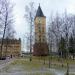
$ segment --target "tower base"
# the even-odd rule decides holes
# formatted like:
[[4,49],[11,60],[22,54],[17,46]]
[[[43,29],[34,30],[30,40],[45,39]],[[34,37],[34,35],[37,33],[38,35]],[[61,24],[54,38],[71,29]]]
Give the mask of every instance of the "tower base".
[[33,55],[36,56],[47,56],[48,54],[48,47],[47,43],[35,43],[33,47]]

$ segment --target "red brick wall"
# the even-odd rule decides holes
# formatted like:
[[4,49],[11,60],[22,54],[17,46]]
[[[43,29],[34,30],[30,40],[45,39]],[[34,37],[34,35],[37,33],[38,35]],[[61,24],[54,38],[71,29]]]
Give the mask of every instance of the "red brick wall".
[[48,55],[48,47],[47,43],[35,43],[34,46],[33,51],[33,55],[36,56],[44,56]]

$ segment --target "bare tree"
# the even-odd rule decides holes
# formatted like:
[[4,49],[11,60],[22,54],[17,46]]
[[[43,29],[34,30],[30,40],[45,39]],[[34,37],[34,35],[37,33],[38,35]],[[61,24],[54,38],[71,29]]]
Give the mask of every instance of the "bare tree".
[[63,19],[63,33],[66,40],[66,49],[67,53],[66,56],[70,55],[69,54],[69,49],[68,51],[69,43],[70,30],[72,24],[72,20],[71,22],[69,15],[68,17],[67,12],[65,12],[65,14],[63,15],[65,15]]
[[[2,53],[3,45],[3,41],[4,39],[8,34],[7,29],[9,28],[11,31],[12,27],[11,29],[8,27],[12,26],[13,22],[12,10],[13,6],[9,0],[2,0],[2,3],[1,4],[3,5],[1,17],[1,23],[4,28],[3,29],[2,39],[1,46],[1,57],[0,55],[1,59],[3,57]],[[13,34],[14,30],[10,33]],[[10,36],[8,36],[8,37],[9,37]]]
[[[66,51],[66,58],[69,59],[69,42],[70,30],[72,24],[72,20],[71,19],[67,14],[67,12],[65,12],[65,14],[63,15],[65,15],[63,19],[63,31],[66,43],[66,49],[65,47]],[[67,70],[66,75],[69,75],[69,64],[67,60]]]
[[2,37],[3,29],[4,25],[3,27],[2,19],[2,15],[4,11],[4,7],[3,9],[4,5],[2,0],[0,0],[0,39]]
[[51,65],[51,63],[52,51],[53,39],[54,35],[53,37],[53,32],[51,31],[52,29],[51,28],[53,19],[53,15],[51,14],[48,24],[49,24],[48,29],[47,35],[47,39],[49,51],[49,69]]
[[75,15],[73,15],[72,18],[72,35],[74,39],[75,37]]
[[[25,39],[24,43],[25,42],[24,44],[26,44],[26,49],[29,50],[30,50],[30,38],[29,33],[26,33],[24,36],[24,41]],[[28,52],[29,52],[29,51],[28,50]]]
[[58,13],[57,13],[55,18],[53,18],[51,22],[49,24],[49,34],[52,34],[54,41],[55,44],[56,42],[57,51],[60,49],[58,48],[61,35],[62,29],[61,31],[62,24],[62,20]]
[[29,34],[30,38],[30,61],[32,61],[31,55],[32,51],[32,44],[33,38],[32,40],[34,32],[33,27],[34,29],[34,24],[35,12],[34,3],[32,2],[30,2],[29,6],[26,6],[26,11],[25,18],[27,19],[28,23],[28,24],[30,27],[29,26],[30,30],[30,36]]
[[51,59],[52,55],[52,51],[53,39],[53,35],[50,31],[50,28],[48,28],[48,41],[49,53],[49,69],[50,67]]
[[[63,37],[65,41],[65,45],[64,45],[65,46],[65,50],[66,50],[66,58],[68,59],[69,58],[69,38],[72,35],[75,38],[75,16],[74,15],[67,14],[67,12],[64,13],[64,15],[60,17],[58,13],[56,15],[55,18],[53,18],[51,21],[49,19],[50,23],[49,23],[49,27],[48,27],[48,37],[49,37],[48,40],[50,46],[49,47],[52,45],[50,44],[52,41],[51,41],[54,38],[56,41],[53,42],[56,43],[57,46],[57,50],[59,50],[59,42],[60,42],[60,38]],[[66,74],[69,75],[69,64],[67,60],[67,73]],[[53,37],[53,38],[52,37]],[[55,38],[54,37],[55,37]],[[65,45],[66,45],[66,46]],[[61,51],[61,50],[60,50]],[[61,53],[62,54],[62,53]]]

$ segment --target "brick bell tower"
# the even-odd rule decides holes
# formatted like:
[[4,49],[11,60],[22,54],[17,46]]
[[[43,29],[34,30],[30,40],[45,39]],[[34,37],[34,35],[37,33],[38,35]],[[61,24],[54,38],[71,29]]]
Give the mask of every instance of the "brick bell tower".
[[44,56],[48,55],[48,46],[46,40],[46,18],[43,13],[39,4],[38,9],[39,10],[37,10],[34,22],[35,26],[34,25],[35,29],[35,41],[33,49],[33,55],[36,56]]

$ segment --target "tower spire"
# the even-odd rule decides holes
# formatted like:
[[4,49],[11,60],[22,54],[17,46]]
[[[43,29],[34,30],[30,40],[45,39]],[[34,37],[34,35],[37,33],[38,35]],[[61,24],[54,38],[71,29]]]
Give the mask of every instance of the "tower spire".
[[40,7],[40,2],[39,5]]
[[45,17],[40,6],[40,2],[37,10],[36,17]]

